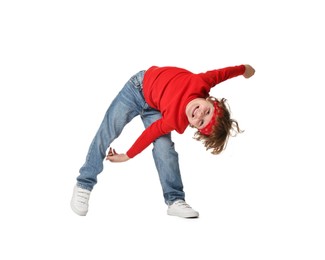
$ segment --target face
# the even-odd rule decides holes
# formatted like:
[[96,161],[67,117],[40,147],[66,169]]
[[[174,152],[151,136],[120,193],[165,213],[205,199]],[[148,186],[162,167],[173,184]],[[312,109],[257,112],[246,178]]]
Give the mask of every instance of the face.
[[188,119],[190,126],[200,129],[204,128],[210,121],[212,118],[214,112],[214,108],[212,103],[203,98],[196,98],[187,104],[186,109],[186,115]]

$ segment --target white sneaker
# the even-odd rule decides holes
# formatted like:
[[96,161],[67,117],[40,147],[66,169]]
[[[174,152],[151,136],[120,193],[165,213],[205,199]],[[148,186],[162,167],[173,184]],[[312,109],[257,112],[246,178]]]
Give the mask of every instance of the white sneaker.
[[191,208],[184,200],[177,200],[172,204],[168,206],[167,214],[172,216],[176,216],[186,218],[195,218],[199,217],[199,213]]
[[86,216],[86,215],[88,211],[88,203],[90,195],[91,192],[89,190],[81,188],[76,185],[74,188],[73,193],[72,199],[71,200],[71,204],[70,204],[73,211],[77,214],[81,216]]

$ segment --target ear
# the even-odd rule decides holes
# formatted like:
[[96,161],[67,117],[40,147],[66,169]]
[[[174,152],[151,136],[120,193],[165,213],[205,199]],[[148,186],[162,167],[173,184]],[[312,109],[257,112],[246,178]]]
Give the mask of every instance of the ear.
[[208,96],[206,99],[206,100],[212,102],[210,103],[215,103],[213,102],[217,101],[217,98],[216,98],[212,96]]
[[206,101],[211,103],[212,105],[214,101],[214,98],[210,96],[206,98]]

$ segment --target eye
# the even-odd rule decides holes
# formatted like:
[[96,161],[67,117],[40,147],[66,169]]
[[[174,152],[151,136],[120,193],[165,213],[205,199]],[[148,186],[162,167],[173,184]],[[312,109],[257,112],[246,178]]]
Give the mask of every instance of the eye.
[[209,109],[206,114],[207,115],[209,115],[211,110],[212,109]]

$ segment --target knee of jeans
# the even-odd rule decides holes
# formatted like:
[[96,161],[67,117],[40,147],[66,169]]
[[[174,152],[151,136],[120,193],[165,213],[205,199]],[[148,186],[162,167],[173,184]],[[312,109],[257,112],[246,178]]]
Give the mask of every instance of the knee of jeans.
[[138,80],[136,76],[134,76],[130,78],[130,81],[136,88],[140,88],[141,86],[141,85],[138,81]]
[[141,71],[137,73],[130,78],[130,80],[136,88],[142,88],[142,84],[144,73],[146,71]]
[[169,154],[175,152],[176,154],[175,147],[175,146],[171,139],[167,137],[164,136],[159,138],[154,141],[154,145],[153,152],[161,154]]

